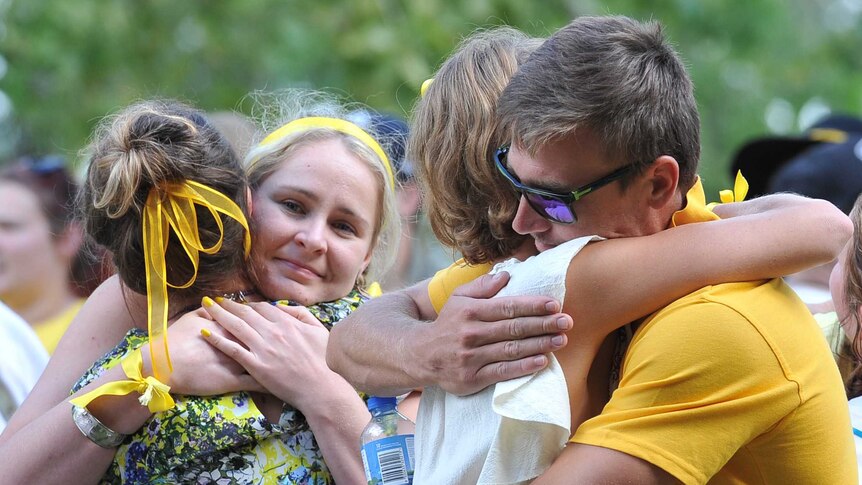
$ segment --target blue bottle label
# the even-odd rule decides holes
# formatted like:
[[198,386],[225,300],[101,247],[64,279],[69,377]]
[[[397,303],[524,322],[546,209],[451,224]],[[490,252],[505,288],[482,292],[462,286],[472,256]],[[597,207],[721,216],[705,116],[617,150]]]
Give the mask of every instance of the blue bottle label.
[[413,457],[414,443],[414,434],[391,436],[367,443],[363,446],[361,453],[368,485],[411,485],[414,471],[414,461]]

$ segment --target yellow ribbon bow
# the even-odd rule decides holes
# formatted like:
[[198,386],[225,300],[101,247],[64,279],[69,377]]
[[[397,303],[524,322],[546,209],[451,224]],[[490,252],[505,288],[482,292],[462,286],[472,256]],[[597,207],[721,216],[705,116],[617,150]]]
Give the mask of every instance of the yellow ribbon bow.
[[[720,219],[713,211],[714,207],[720,203],[714,202],[707,204],[704,190],[699,176],[697,176],[695,183],[686,195],[686,205],[682,210],[675,212],[672,218],[672,226],[677,226],[690,223],[701,222]],[[724,190],[720,191],[720,195],[721,203],[740,202],[744,200],[747,194],[749,186],[747,181],[740,172],[737,175],[733,190]]]
[[720,197],[721,203],[742,202],[745,198],[749,189],[749,185],[746,179],[742,176],[741,171],[738,171],[736,176],[733,190],[728,189],[720,191]]
[[137,349],[120,362],[128,380],[109,382],[92,391],[69,401],[76,406],[85,407],[96,398],[106,395],[124,395],[134,392],[140,393],[139,402],[147,407],[153,413],[165,411],[173,408],[176,404],[169,392],[171,388],[154,377],[149,376],[144,378],[142,374],[143,363],[141,350]]
[[[157,379],[163,379],[172,371],[167,338],[163,338],[163,350],[152,344],[154,339],[167,332],[168,314],[168,302],[167,285],[176,288],[187,288],[195,281],[198,271],[199,253],[214,254],[221,249],[224,233],[223,224],[219,213],[223,214],[239,222],[245,229],[244,247],[246,256],[250,253],[251,242],[248,223],[240,208],[229,198],[215,189],[193,181],[167,184],[151,190],[146,201],[143,220],[143,235],[148,307],[148,330],[153,372]],[[165,256],[171,229],[174,232],[194,268],[193,273],[185,283],[177,285],[167,282]],[[195,205],[206,207],[218,225],[220,237],[211,247],[203,247],[199,233]]]

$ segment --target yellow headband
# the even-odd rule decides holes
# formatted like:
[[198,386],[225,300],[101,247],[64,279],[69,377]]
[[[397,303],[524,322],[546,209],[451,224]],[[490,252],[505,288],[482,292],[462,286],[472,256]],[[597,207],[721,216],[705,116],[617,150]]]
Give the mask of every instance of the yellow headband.
[[[224,234],[223,224],[219,212],[239,222],[245,228],[244,248],[246,256],[250,253],[251,241],[248,223],[243,213],[236,203],[221,193],[205,185],[192,181],[187,181],[180,183],[168,183],[161,190],[151,189],[146,202],[143,220],[143,236],[148,308],[148,329],[153,372],[156,379],[163,380],[172,370],[166,334],[162,350],[153,344],[154,339],[167,331],[168,309],[167,285],[176,288],[188,288],[195,280],[198,272],[199,252],[214,254],[220,250]],[[178,286],[167,281],[165,257],[170,229],[174,232],[193,265],[194,271],[189,280]],[[220,231],[219,239],[210,247],[204,247],[200,239],[196,214],[195,205],[207,208],[216,222]],[[160,192],[164,193],[166,201],[161,200]]]
[[258,146],[262,147],[276,143],[292,134],[319,128],[328,128],[352,136],[370,148],[383,161],[391,186],[395,189],[395,180],[393,171],[388,157],[383,149],[375,139],[360,127],[348,121],[342,119],[323,117],[305,117],[290,122],[277,129],[267,136]]

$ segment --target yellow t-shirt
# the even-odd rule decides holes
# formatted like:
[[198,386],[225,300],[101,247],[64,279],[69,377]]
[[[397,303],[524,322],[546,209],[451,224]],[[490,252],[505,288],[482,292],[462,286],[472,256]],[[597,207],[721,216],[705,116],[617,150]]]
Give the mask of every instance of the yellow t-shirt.
[[842,383],[828,347],[807,308],[781,279],[708,286],[678,300],[650,316],[636,331],[623,363],[620,385],[600,415],[587,421],[577,431],[571,441],[619,450],[657,465],[685,483],[792,483],[857,484],[856,465],[849,416]]
[[428,295],[435,310],[438,314],[448,299],[452,294],[456,288],[473,280],[489,272],[494,265],[488,263],[476,265],[470,265],[462,258],[446,268],[437,272],[430,281],[428,287]]
[[84,303],[85,299],[80,299],[66,309],[61,313],[49,319],[34,325],[33,329],[47,351],[49,355],[53,354],[61,338]]

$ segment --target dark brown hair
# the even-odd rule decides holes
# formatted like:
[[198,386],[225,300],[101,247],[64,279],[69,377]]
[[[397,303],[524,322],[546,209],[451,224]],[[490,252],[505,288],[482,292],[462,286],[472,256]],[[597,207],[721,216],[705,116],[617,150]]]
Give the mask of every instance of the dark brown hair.
[[589,128],[598,137],[608,159],[618,165],[637,164],[643,169],[660,156],[669,155],[676,159],[680,168],[679,186],[683,193],[694,183],[700,152],[699,118],[691,81],[680,58],[664,37],[661,26],[656,22],[640,23],[625,16],[579,17],[558,31],[533,53],[508,85],[500,100],[500,113],[503,121],[513,127],[512,141],[532,155],[550,141],[574,134],[579,127]]
[[[202,113],[176,101],[148,101],[132,105],[115,116],[105,120],[98,129],[88,150],[89,165],[79,204],[87,234],[110,251],[121,279],[133,292],[146,293],[145,267],[142,240],[142,214],[150,190],[160,191],[170,182],[195,181],[221,192],[246,212],[247,182],[239,160],[227,141],[207,121]],[[221,250],[214,255],[201,254],[198,276],[193,286],[187,289],[168,288],[172,293],[192,298],[221,291],[226,275],[235,275],[244,268],[244,228],[229,217],[223,217],[224,237]],[[165,257],[168,282],[178,284],[187,281],[193,273],[193,266],[176,237],[171,231]],[[207,247],[217,240],[220,232],[215,220],[207,209],[197,206],[196,213],[201,242]]]
[[527,238],[516,233],[511,226],[518,204],[518,197],[496,170],[492,158],[496,149],[506,141],[507,131],[499,122],[497,112],[499,96],[519,66],[541,42],[511,28],[502,28],[478,32],[465,39],[439,69],[426,93],[415,108],[408,146],[408,157],[414,161],[417,178],[423,189],[424,203],[435,236],[445,245],[461,252],[466,261],[474,264],[493,261],[510,256]]

